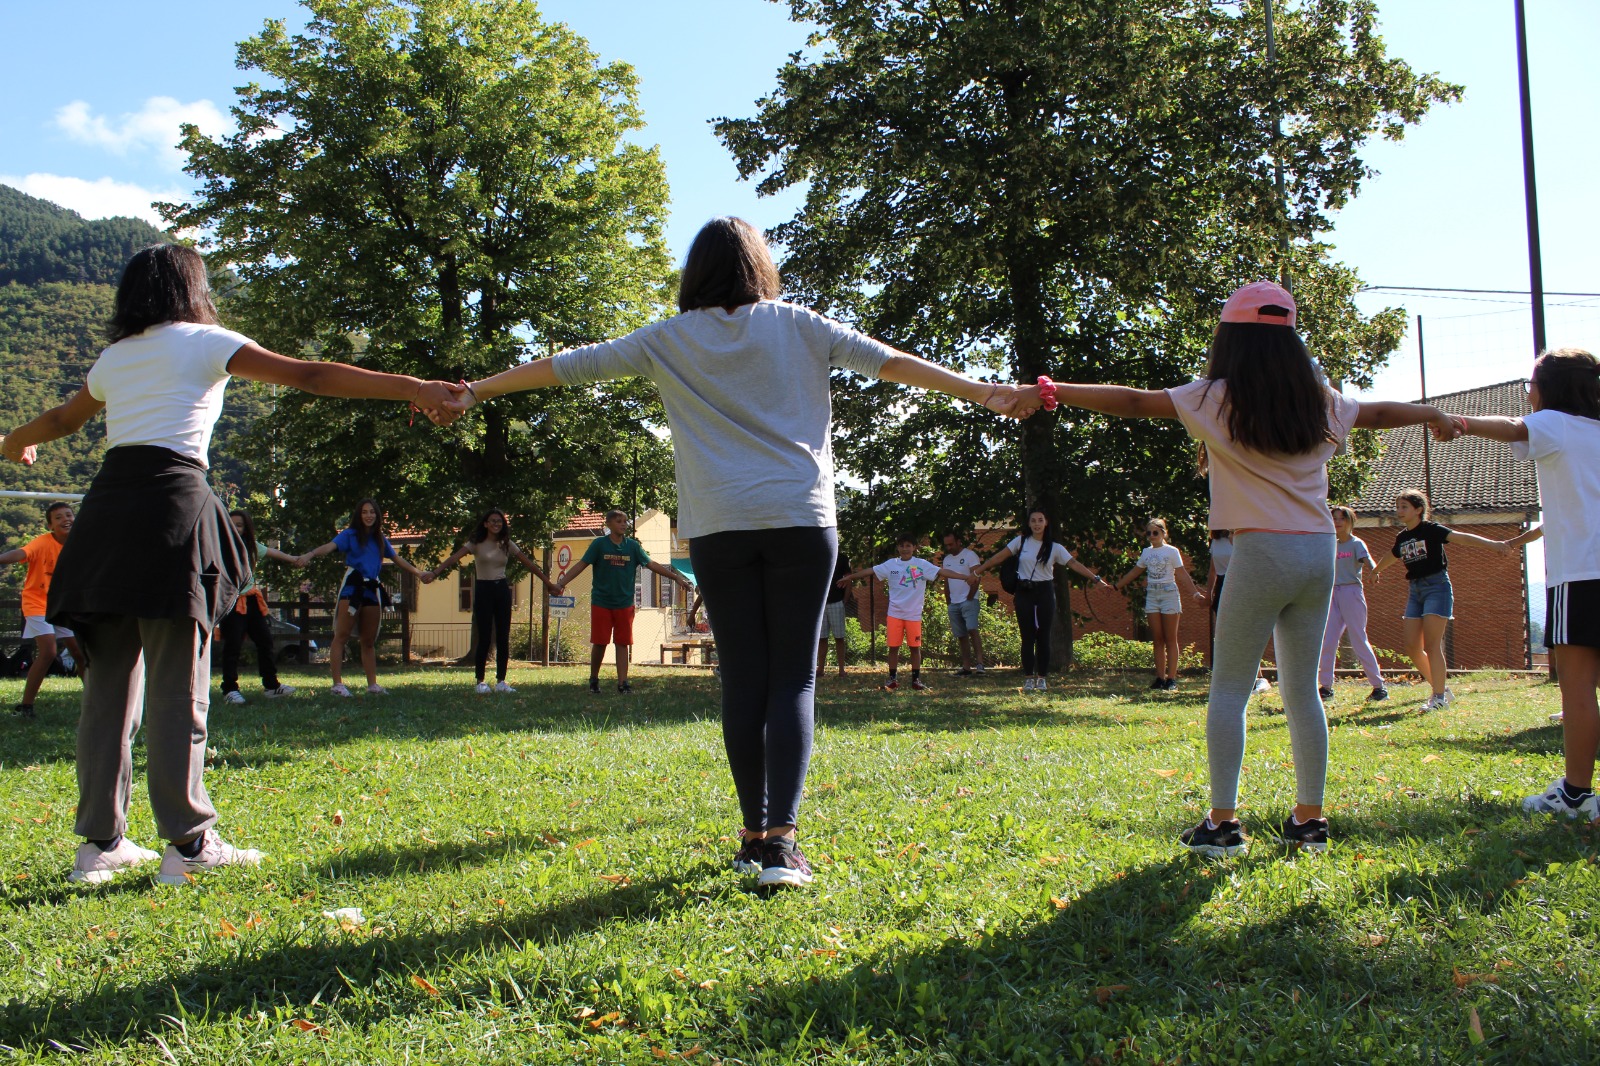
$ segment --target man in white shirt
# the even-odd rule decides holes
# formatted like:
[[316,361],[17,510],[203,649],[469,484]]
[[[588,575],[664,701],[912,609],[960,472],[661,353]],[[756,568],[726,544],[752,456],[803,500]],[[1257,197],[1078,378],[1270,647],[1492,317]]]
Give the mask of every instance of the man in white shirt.
[[[952,635],[958,639],[961,655],[960,676],[983,675],[984,662],[979,624],[980,620],[980,587],[977,579],[963,581],[947,577],[946,586],[948,619]],[[982,561],[957,531],[947,531],[942,538],[945,550],[941,563],[942,568],[970,575]]]
[[849,573],[837,583],[842,587],[862,578],[874,576],[884,581],[888,594],[887,635],[889,678],[882,688],[888,692],[898,689],[897,671],[901,642],[908,644],[911,650],[912,673],[911,688],[922,692],[927,686],[920,680],[921,646],[921,621],[925,603],[925,593],[928,582],[942,577],[960,580],[971,575],[944,569],[933,563],[915,556],[915,538],[906,533],[896,538],[897,556],[875,566]]

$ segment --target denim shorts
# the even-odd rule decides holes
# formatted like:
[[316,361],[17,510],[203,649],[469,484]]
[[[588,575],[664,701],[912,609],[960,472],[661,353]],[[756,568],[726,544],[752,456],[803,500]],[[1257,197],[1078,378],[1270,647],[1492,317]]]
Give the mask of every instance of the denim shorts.
[[978,632],[980,612],[978,599],[974,598],[957,603],[947,605],[947,615],[952,635],[958,639]]
[[1404,617],[1420,619],[1426,615],[1434,615],[1449,619],[1453,617],[1453,590],[1448,571],[1409,581],[1408,597]]
[[1169,586],[1147,587],[1145,606],[1145,614],[1155,614],[1174,615],[1183,613],[1181,597],[1177,584]]

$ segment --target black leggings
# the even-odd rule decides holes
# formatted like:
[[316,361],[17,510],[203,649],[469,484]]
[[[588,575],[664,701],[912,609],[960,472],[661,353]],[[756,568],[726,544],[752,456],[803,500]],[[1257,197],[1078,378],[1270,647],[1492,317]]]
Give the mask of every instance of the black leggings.
[[711,618],[722,675],[722,710],[724,741],[745,827],[754,831],[795,824],[813,743],[816,649],[821,633],[824,605],[837,554],[836,530],[831,527],[791,527],[778,529],[729,531],[694,537],[690,543],[691,562]]
[[269,690],[277,688],[279,683],[275,670],[275,657],[273,641],[268,621],[253,596],[246,600],[246,610],[243,614],[236,610],[227,614],[221,622],[223,675],[222,692],[226,693],[238,690],[239,663],[244,640],[247,634],[256,646],[259,672],[263,688]]
[[474,586],[473,605],[473,617],[477,632],[475,651],[476,679],[481,683],[485,678],[489,644],[492,638],[496,648],[496,672],[498,681],[505,681],[507,670],[512,610],[512,595],[508,579],[477,579]]
[[1020,586],[1014,597],[1014,606],[1021,635],[1021,651],[1022,667],[1025,674],[1043,676],[1049,674],[1050,638],[1056,605],[1053,584],[1040,582]]

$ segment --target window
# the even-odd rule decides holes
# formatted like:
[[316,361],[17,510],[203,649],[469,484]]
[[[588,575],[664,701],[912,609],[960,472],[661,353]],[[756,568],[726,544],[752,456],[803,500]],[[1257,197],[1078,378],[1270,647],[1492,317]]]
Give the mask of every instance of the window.
[[657,604],[664,606],[670,606],[674,604],[677,597],[675,596],[676,584],[671,578],[665,576],[657,575]]
[[473,579],[464,567],[457,570],[458,578],[458,611],[470,614],[473,608]]

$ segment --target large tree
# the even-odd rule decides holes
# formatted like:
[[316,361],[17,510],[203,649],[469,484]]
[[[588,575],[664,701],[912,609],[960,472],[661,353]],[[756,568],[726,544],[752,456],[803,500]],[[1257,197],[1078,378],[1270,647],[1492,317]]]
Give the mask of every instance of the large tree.
[[[1193,0],[788,0],[793,17],[819,25],[811,53],[792,56],[754,116],[716,125],[744,177],[759,177],[763,193],[805,184],[804,207],[773,234],[786,248],[785,277],[794,293],[935,360],[1026,382],[1038,377],[1156,387],[1179,384],[1199,371],[1223,295],[1237,283],[1288,272],[1301,295],[1303,326],[1332,378],[1367,381],[1400,338],[1398,312],[1363,319],[1350,302],[1359,282],[1315,240],[1368,173],[1359,150],[1376,133],[1391,137],[1460,90],[1388,56],[1366,0],[1295,0],[1277,5],[1277,63],[1267,65],[1262,6]],[[877,507],[929,531],[950,522],[1011,518],[1026,501],[1052,511],[1069,541],[1114,566],[1131,555],[1133,523],[1154,512],[1176,520],[1203,551],[1204,486],[1193,474],[1193,450],[1176,423],[1139,424],[1063,410],[1008,427],[959,405],[869,385],[841,390],[836,446],[845,469],[877,484]],[[1285,196],[1274,188],[1275,161],[1285,172]]]
[[[206,231],[217,261],[232,265],[240,282],[224,302],[231,320],[268,346],[432,378],[476,378],[509,368],[527,355],[622,333],[660,312],[669,267],[660,232],[667,190],[658,153],[624,139],[642,124],[631,67],[604,63],[566,26],[543,23],[532,0],[304,0],[311,17],[304,32],[291,35],[276,21],[239,46],[238,66],[267,76],[238,89],[235,134],[215,140],[187,126],[188,170],[202,182],[195,201],[166,210],[175,225]],[[321,536],[361,495],[378,494],[396,520],[442,539],[488,503],[541,522],[559,520],[572,498],[621,498],[642,468],[648,490],[642,503],[665,502],[666,444],[643,428],[661,421],[653,393],[635,383],[598,389],[533,392],[476,408],[454,433],[443,433],[395,408],[284,393],[255,436],[262,469],[306,538]]]

